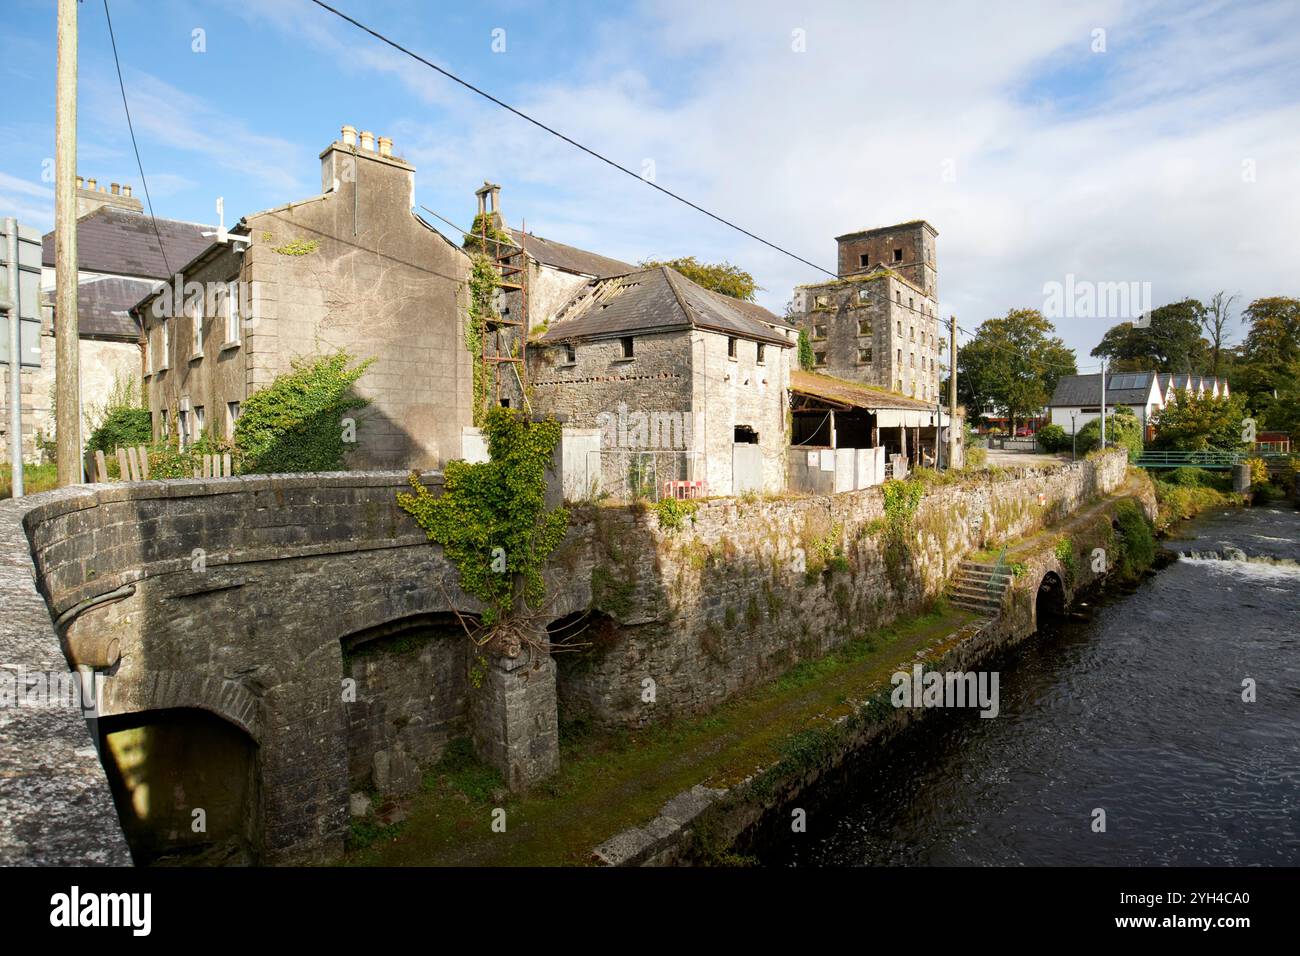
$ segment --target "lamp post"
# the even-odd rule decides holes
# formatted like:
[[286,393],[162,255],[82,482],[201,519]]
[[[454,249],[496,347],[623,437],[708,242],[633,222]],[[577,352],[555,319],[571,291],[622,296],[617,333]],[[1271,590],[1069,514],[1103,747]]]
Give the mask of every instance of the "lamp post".
[[1077,461],[1077,438],[1076,413],[1072,411],[1071,413],[1072,435],[1072,461]]

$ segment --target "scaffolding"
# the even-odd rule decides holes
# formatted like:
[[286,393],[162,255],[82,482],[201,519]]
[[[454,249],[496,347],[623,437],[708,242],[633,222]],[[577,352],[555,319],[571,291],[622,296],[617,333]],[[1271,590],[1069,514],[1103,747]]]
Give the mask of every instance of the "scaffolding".
[[[482,342],[482,360],[484,369],[492,371],[486,400],[500,406],[502,402],[502,378],[508,368],[513,371],[523,405],[528,406],[526,383],[527,370],[526,357],[528,330],[528,300],[526,258],[523,247],[512,240],[499,238],[507,235],[499,209],[499,185],[486,182],[476,193],[478,200],[478,214],[475,222],[482,251],[490,260],[498,278],[497,288],[505,295],[519,292],[520,316],[507,318],[496,308],[486,317]],[[518,355],[513,354],[512,343],[517,337]]]

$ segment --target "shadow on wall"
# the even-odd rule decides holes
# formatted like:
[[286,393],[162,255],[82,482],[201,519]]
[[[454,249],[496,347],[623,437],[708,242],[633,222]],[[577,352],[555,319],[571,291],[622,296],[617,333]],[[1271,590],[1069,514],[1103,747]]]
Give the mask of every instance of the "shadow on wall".
[[103,717],[97,723],[100,749],[117,810],[137,865],[257,865],[260,861],[261,825],[256,743],[238,727],[206,711],[185,708]]

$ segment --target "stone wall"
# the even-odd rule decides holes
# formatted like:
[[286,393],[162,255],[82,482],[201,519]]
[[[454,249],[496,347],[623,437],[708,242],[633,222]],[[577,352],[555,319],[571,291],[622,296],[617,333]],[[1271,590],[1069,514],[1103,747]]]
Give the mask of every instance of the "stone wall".
[[[662,529],[654,513],[594,507],[581,511],[568,547],[556,555],[557,577],[589,589],[591,603],[613,617],[621,626],[593,631],[599,635],[583,653],[558,655],[560,710],[565,717],[583,716],[600,726],[641,726],[673,716],[703,713],[736,694],[938,598],[964,554],[1033,532],[1061,520],[1090,499],[1114,490],[1126,480],[1127,462],[1120,452],[1052,469],[1028,469],[931,489],[920,504],[909,533],[910,560],[892,566],[887,556],[883,489],[875,488],[832,496],[762,500],[749,505],[733,499],[701,502],[695,516],[676,532]],[[642,700],[645,679],[654,681],[654,703]]]

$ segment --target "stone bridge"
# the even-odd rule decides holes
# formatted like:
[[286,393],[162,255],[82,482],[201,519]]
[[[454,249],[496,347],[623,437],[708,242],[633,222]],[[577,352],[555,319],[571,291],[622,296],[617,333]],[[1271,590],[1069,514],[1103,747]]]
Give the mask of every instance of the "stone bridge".
[[[931,490],[910,529],[912,555],[901,581],[882,556],[880,488],[827,497],[708,501],[681,530],[661,529],[653,509],[592,505],[573,508],[569,535],[548,568],[547,629],[557,643],[572,631],[587,648],[581,655],[495,658],[469,644],[454,611],[474,615],[477,605],[458,590],[456,572],[396,503],[406,473],[336,473],[90,485],[0,503],[0,587],[6,610],[0,629],[0,661],[19,697],[73,665],[95,675],[96,706],[88,722],[71,707],[7,706],[0,710],[0,814],[14,824],[0,834],[0,861],[69,863],[174,860],[287,863],[329,860],[342,850],[351,793],[409,793],[451,740],[466,736],[512,788],[526,787],[558,766],[558,714],[584,715],[600,726],[629,726],[710,709],[729,697],[938,597],[961,555],[1001,537],[1017,537],[1060,520],[1126,480],[1122,454],[1054,469],[1034,469]],[[658,686],[653,702],[640,695],[647,676]],[[436,491],[438,473],[423,476]]]

